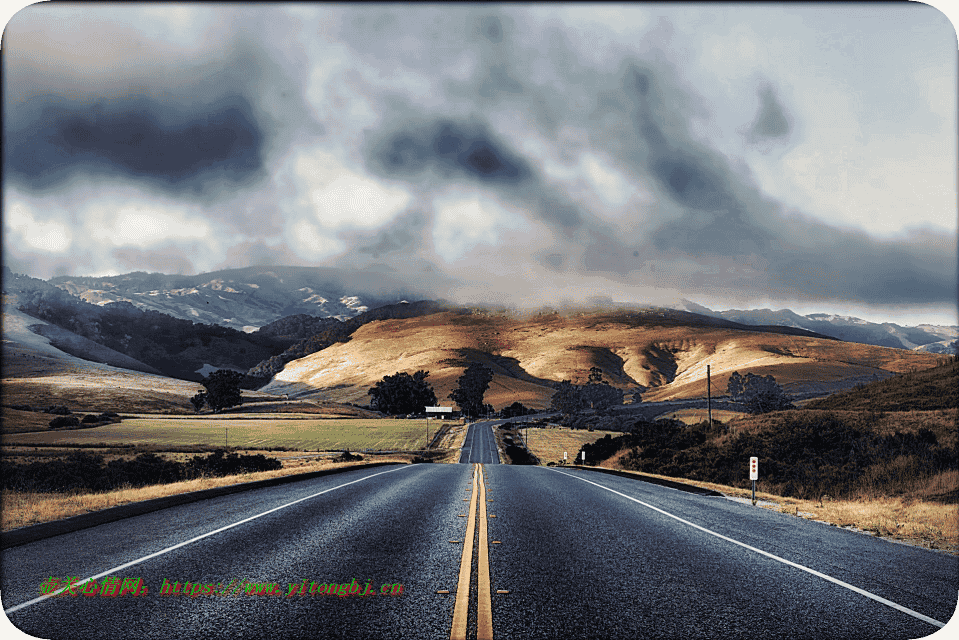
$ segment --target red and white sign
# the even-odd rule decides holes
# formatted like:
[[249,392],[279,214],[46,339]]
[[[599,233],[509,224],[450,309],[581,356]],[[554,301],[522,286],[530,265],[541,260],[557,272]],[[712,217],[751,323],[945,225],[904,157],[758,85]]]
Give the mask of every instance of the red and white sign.
[[749,480],[758,480],[758,457],[750,457],[749,464],[749,471],[750,475]]

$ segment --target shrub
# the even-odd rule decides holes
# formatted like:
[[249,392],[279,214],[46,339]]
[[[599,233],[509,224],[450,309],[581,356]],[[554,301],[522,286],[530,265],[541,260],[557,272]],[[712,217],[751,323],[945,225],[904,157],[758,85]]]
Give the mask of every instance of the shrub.
[[338,455],[331,459],[335,462],[345,462],[358,461],[363,460],[362,456],[356,454],[352,454],[347,450]]
[[50,428],[62,428],[80,426],[80,421],[74,416],[59,416],[52,419],[49,423]]
[[509,459],[511,464],[516,465],[533,465],[537,464],[536,458],[524,447],[523,447],[513,444],[506,446],[505,453]]
[[80,421],[81,424],[93,424],[98,423],[102,420],[100,417],[94,414],[86,414]]
[[107,491],[125,486],[141,486],[174,482],[206,475],[219,476],[247,472],[274,470],[282,467],[280,461],[274,458],[267,458],[261,454],[240,456],[234,453],[224,456],[224,451],[217,451],[206,457],[196,456],[187,464],[165,459],[153,453],[144,453],[131,460],[117,459],[104,465],[102,456],[80,452],[72,454],[65,459],[25,464],[3,465],[2,481],[5,488],[23,491],[48,492],[63,492],[75,490]]
[[921,429],[914,433],[897,432],[883,436],[866,430],[847,418],[830,412],[808,412],[790,411],[770,419],[762,430],[721,437],[722,429],[703,423],[688,427],[677,421],[636,422],[631,434],[613,438],[604,438],[582,448],[586,452],[588,465],[595,465],[624,449],[628,451],[619,459],[622,468],[739,486],[748,481],[746,462],[750,456],[758,456],[761,467],[760,481],[769,490],[784,496],[814,499],[825,493],[838,497],[854,494],[862,485],[863,475],[883,480],[879,491],[901,492],[905,486],[900,479],[910,474],[881,471],[882,467],[906,467],[904,460],[921,460],[923,473],[931,475],[957,467],[954,449],[940,445],[931,429]]
[[45,414],[46,413],[57,415],[71,415],[72,413],[66,406],[60,405],[53,405],[44,410]]

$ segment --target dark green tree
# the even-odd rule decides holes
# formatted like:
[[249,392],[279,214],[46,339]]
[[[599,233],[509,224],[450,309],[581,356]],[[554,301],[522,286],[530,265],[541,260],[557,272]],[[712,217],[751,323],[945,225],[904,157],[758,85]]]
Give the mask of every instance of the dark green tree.
[[195,409],[196,413],[199,413],[203,406],[206,402],[206,393],[203,391],[198,391],[190,400]]
[[507,418],[523,416],[527,415],[531,413],[535,413],[535,410],[527,408],[521,403],[517,401],[508,406],[503,408],[501,412],[502,417]]
[[386,376],[373,387],[368,390],[368,395],[372,396],[371,403],[371,408],[391,415],[396,414],[423,413],[426,406],[435,406],[437,401],[434,391],[430,384],[425,381],[429,374],[425,369],[415,372],[412,376],[405,372],[398,372],[392,376]]
[[749,373],[742,377],[738,372],[733,372],[729,379],[727,390],[732,400],[743,405],[749,413],[758,414],[795,408],[779,384],[777,384],[773,376],[761,376]]
[[240,382],[244,379],[244,375],[238,372],[225,369],[221,369],[213,372],[200,383],[206,388],[205,400],[214,413],[218,413],[224,409],[240,405],[242,401]]
[[564,380],[554,386],[555,391],[551,399],[551,408],[566,415],[571,415],[586,407],[585,402],[581,393],[581,388],[577,385],[572,384],[570,380]]
[[624,392],[612,386],[606,381],[602,379],[602,371],[596,367],[591,367],[587,384],[579,388],[579,392],[583,402],[586,406],[594,409],[601,410],[614,406],[623,405]]
[[458,378],[458,386],[448,397],[457,403],[464,414],[471,416],[481,415],[485,410],[483,398],[493,376],[492,370],[478,363],[473,363],[465,371],[463,375]]

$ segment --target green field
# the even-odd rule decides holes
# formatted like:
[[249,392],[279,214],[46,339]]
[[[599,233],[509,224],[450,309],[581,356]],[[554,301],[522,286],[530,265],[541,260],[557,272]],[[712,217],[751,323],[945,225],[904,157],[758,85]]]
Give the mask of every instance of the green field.
[[[146,444],[166,446],[182,446],[195,445],[220,446],[228,443],[229,447],[256,449],[279,447],[300,451],[353,450],[418,450],[424,447],[426,439],[426,420],[380,419],[326,419],[320,420],[246,419],[212,420],[155,417],[124,419],[122,423],[92,428],[55,432],[12,434],[4,438],[4,445],[55,444],[59,445],[126,444]],[[430,436],[440,426],[430,421]]]

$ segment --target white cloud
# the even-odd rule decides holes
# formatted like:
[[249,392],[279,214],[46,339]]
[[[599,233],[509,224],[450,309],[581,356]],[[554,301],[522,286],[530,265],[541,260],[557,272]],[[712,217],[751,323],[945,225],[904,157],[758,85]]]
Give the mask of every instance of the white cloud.
[[[4,226],[11,231],[30,247],[51,253],[61,253],[69,249],[72,243],[72,234],[70,228],[65,224],[54,221],[38,221],[25,204],[16,204],[9,209],[4,217]],[[5,243],[11,243],[15,246],[17,241],[12,238],[7,238]]]
[[287,243],[300,258],[321,262],[326,259],[341,253],[345,250],[345,244],[341,241],[308,220],[299,220],[288,225],[287,232]]
[[145,247],[158,245],[171,241],[194,240],[205,240],[213,234],[210,224],[206,220],[188,217],[184,212],[140,204],[128,204],[118,208],[105,206],[101,204],[87,206],[85,218],[88,237],[109,243],[115,246],[132,246]]
[[371,229],[379,227],[391,220],[409,204],[411,195],[402,189],[386,187],[373,180],[346,169],[334,155],[323,151],[313,150],[298,153],[292,163],[297,206],[302,214],[309,211],[322,228],[332,231],[351,229]]
[[581,156],[580,166],[582,170],[589,179],[595,191],[606,204],[618,207],[622,207],[636,191],[623,174],[609,165],[593,154],[587,153]]
[[447,262],[451,263],[466,256],[477,245],[496,245],[503,237],[504,233],[528,230],[528,226],[519,214],[511,213],[490,199],[481,199],[478,194],[468,194],[453,192],[440,197],[434,203],[436,215],[433,231],[434,251]]

